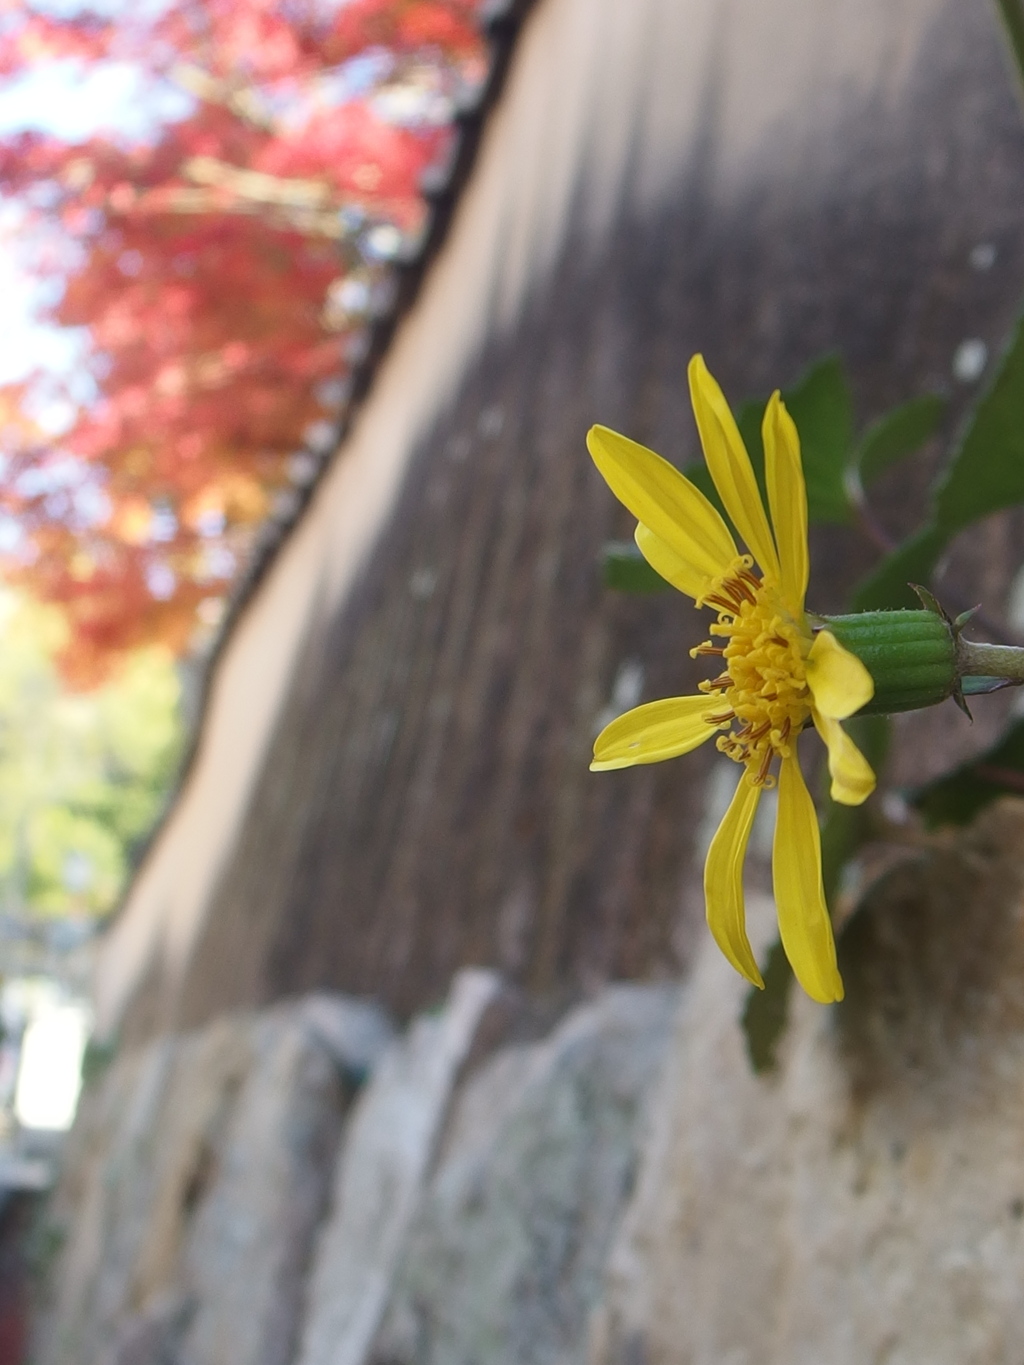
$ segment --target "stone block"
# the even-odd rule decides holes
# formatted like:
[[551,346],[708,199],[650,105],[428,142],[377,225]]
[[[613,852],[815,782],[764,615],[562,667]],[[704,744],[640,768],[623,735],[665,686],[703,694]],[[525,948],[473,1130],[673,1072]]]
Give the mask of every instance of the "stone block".
[[391,1032],[377,1009],[355,1002],[320,997],[276,1007],[262,1015],[232,1015],[193,1035],[172,1036],[119,1058],[85,1100],[48,1218],[51,1237],[66,1237],[49,1276],[50,1296],[39,1315],[33,1360],[42,1365],[288,1365],[293,1357],[309,1250],[326,1201],[342,1119],[352,1093],[351,1075],[367,1071]]
[[419,1017],[385,1054],[361,1096],[348,1124],[335,1175],[330,1214],[321,1232],[312,1273],[308,1309],[298,1359],[301,1365],[362,1365],[377,1331],[408,1229],[421,1199],[424,1184],[444,1126],[458,1079],[490,1012],[501,1003],[501,979],[492,972],[466,970],[455,978],[447,1004],[439,1014]]
[[585,1361],[589,1318],[600,1296],[607,1253],[632,1185],[646,1098],[659,1068],[678,999],[677,989],[659,986],[619,986],[572,1012],[544,1041],[500,1049],[468,1079],[454,1109],[437,1162],[398,1265],[384,1320],[367,1365],[563,1365]]
[[918,852],[880,878],[845,927],[838,946],[847,994],[841,1006],[824,1008],[797,994],[778,1072],[752,1075],[738,1022],[745,988],[709,942],[688,984],[653,1115],[636,1190],[611,1256],[602,1309],[595,1319],[591,1365],[1018,1365],[1024,1341],[1024,812],[1024,802],[1009,799],[986,811],[971,830]]

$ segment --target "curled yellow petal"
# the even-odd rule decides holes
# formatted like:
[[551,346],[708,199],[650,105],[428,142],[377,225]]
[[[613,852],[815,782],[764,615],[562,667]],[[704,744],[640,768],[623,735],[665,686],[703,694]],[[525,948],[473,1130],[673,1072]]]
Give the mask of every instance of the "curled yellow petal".
[[759,989],[764,985],[746,933],[743,887],[743,865],[748,842],[761,791],[744,773],[741,777],[730,805],[711,843],[705,864],[704,881],[707,923],[717,944],[732,966]]
[[738,557],[735,542],[721,515],[708,499],[670,463],[648,449],[607,428],[594,425],[587,434],[588,451],[616,497],[689,568],[689,581],[700,584],[699,592],[691,593],[691,587],[683,590],[699,597],[717,577],[728,571]]
[[780,590],[787,607],[797,616],[802,613],[809,575],[808,526],[807,498],[797,429],[777,390],[771,397],[765,411],[762,427],[767,491],[780,563]]
[[817,633],[807,659],[806,677],[815,707],[824,717],[840,720],[847,718],[862,708],[874,696],[874,682],[865,665],[853,654],[842,646],[829,631],[823,630]]
[[739,533],[765,573],[779,580],[779,563],[776,548],[747,451],[728,405],[717,383],[709,373],[702,356],[696,354],[689,363],[688,372],[692,404],[708,468],[728,513]]
[[822,883],[820,831],[813,804],[795,756],[783,759],[779,782],[779,802],[773,849],[773,883],[781,940],[796,977],[807,994],[817,1001],[826,1004],[843,998],[843,984],[837,967],[834,941]]
[[691,563],[678,555],[674,549],[642,523],[638,523],[635,534],[635,541],[645,559],[658,574],[678,590],[697,600],[707,591],[710,580],[693,567]]
[[606,771],[662,761],[691,751],[716,733],[716,728],[703,718],[715,709],[715,699],[703,694],[692,696],[662,699],[639,706],[616,718],[603,729],[594,744],[594,759],[590,766],[592,771]]
[[870,796],[876,785],[876,778],[871,766],[838,721],[825,717],[815,709],[812,714],[814,724],[827,747],[829,771],[832,779],[831,788],[832,799],[842,804],[855,806],[860,804]]

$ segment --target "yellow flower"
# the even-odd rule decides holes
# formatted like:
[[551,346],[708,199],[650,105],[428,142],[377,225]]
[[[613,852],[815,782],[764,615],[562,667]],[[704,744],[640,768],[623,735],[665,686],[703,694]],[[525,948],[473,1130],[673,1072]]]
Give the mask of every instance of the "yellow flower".
[[677,589],[719,613],[709,632],[721,642],[701,644],[692,655],[719,657],[724,671],[701,685],[698,695],[659,700],[633,709],[610,723],[595,740],[593,770],[607,770],[660,761],[691,751],[716,734],[718,749],[743,767],[736,792],[708,851],[704,880],[707,920],[715,940],[732,965],[754,985],[764,986],[746,933],[742,878],[744,856],[762,789],[776,785],[772,768],[779,759],[777,816],[772,859],[775,898],[782,944],[804,991],[822,1004],[843,998],[843,990],[822,883],[820,834],[815,810],[797,759],[797,737],[810,721],[827,746],[832,798],[847,805],[861,804],[876,785],[871,768],[839,723],[870,701],[875,687],[865,666],[826,630],[813,628],[803,607],[809,572],[806,493],[796,427],[777,391],[768,402],[762,426],[770,523],[742,437],[720,389],[698,354],[688,366],[691,397],[706,461],[722,502],[751,554],[741,554],[727,525],[714,506],[690,481],[655,453],[600,425],[588,432],[588,450],[615,495],[639,520],[635,539],[646,560]]

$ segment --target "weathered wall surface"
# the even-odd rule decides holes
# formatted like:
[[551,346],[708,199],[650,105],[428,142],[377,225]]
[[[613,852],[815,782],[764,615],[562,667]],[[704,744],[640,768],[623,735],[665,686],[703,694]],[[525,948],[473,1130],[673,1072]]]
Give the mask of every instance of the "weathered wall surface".
[[[687,887],[709,756],[600,779],[586,772],[590,743],[607,705],[689,689],[700,622],[681,598],[618,601],[599,586],[599,545],[629,526],[585,457],[583,434],[595,419],[623,429],[681,463],[697,455],[684,384],[684,362],[699,347],[735,399],[792,381],[809,360],[834,347],[849,363],[861,420],[929,386],[955,390],[951,427],[968,392],[951,379],[951,357],[966,336],[999,348],[1024,289],[1024,134],[992,7],[949,0],[632,0],[539,0],[519,40],[506,89],[443,251],[388,355],[352,436],[306,517],[242,619],[217,676],[198,764],[108,940],[100,977],[102,1019],[112,1026],[130,997],[134,1034],[319,986],[378,993],[402,1015],[440,996],[459,963],[489,962],[537,992],[559,994],[607,979],[673,972],[688,958],[702,907]],[[943,591],[959,606],[979,599],[998,617],[1015,557],[1010,521],[991,526],[981,553],[955,555]],[[937,767],[989,736],[999,699],[980,708],[976,729],[945,713],[908,722],[895,762]],[[834,530],[814,543],[814,606],[832,608],[871,555],[853,531]],[[910,520],[932,451],[893,479],[883,517],[896,529]],[[973,247],[995,247],[991,269],[971,266]]]
[[[668,1040],[678,993],[673,988],[632,986],[611,988],[535,1042],[521,1001],[492,973],[475,971],[457,977],[446,1007],[390,1041],[380,1016],[348,999],[323,995],[254,1015],[232,1016],[191,1035],[169,1037],[121,1058],[89,1097],[44,1232],[58,1250],[37,1317],[32,1361],[45,1365],[369,1365],[371,1361],[583,1361],[589,1320],[638,1156],[644,1109]],[[353,1103],[355,1081],[370,1076]]]
[[800,1000],[780,1071],[764,1079],[750,1074],[736,1022],[741,995],[726,966],[709,950],[694,973],[677,1026],[636,1193],[610,1261],[607,1295],[595,1324],[593,1365],[860,1365],[867,1361],[896,1365],[1016,1365],[1024,1339],[1024,803],[1012,799],[984,813],[973,830],[946,845],[921,850],[873,887],[843,933],[839,951],[848,998],[830,1011]]
[[[840,939],[847,1001],[829,1010],[798,999],[776,1073],[751,1074],[738,1021],[744,989],[703,932],[698,869],[722,793],[712,756],[597,778],[586,771],[590,742],[607,707],[689,688],[700,623],[682,599],[617,600],[599,587],[600,543],[629,529],[582,450],[592,420],[618,426],[682,463],[697,455],[683,378],[686,357],[700,347],[734,398],[768,390],[832,347],[848,361],[862,422],[928,386],[952,393],[951,429],[972,393],[950,370],[966,337],[1000,346],[1024,294],[1024,128],[990,9],[953,0],[538,0],[447,243],[390,351],[351,439],[241,621],[218,670],[198,764],[108,940],[100,982],[105,1022],[135,1036],[179,1030],[126,1049],[86,1106],[51,1213],[66,1234],[37,1330],[40,1365],[711,1365],[1020,1365],[1024,1326],[1024,805],[1004,802],[964,835],[924,840],[870,889]],[[1020,555],[1021,517],[1000,517],[954,549],[940,590],[957,607],[979,599],[998,622]],[[990,738],[1003,700],[979,700],[974,730],[949,707],[899,722],[894,771],[920,778]],[[832,529],[813,543],[814,606],[830,609],[871,558],[853,530]],[[939,445],[889,478],[881,515],[894,532],[909,523]],[[764,822],[755,827],[748,869],[755,947],[773,934]],[[321,986],[384,999],[405,1030],[334,995],[251,1008]],[[683,983],[607,986],[609,977],[661,977]]]
[[356,1086],[390,1041],[390,1026],[377,1009],[324,995],[257,1016],[238,1015],[220,1020],[201,1035],[162,1038],[145,1050],[123,1055],[83,1103],[65,1160],[63,1178],[49,1207],[44,1242],[58,1249],[39,1314],[33,1360],[85,1365],[146,1365],[163,1360],[232,1361],[239,1365],[287,1365],[293,1358],[312,1241],[324,1215],[341,1125]]
[[[870,887],[839,940],[848,998],[831,1009],[798,999],[776,1072],[752,1075],[738,1024],[744,986],[706,939],[685,985],[608,987],[552,1024],[491,972],[460,973],[444,1006],[395,1036],[367,1006],[325,995],[227,1019],[123,1055],[90,1096],[44,1232],[65,1236],[51,1271],[51,1296],[37,1320],[35,1365],[726,1365],[1020,1365],[1024,1322],[1024,801],[990,807],[969,832],[923,844]],[[774,933],[770,898],[751,898],[754,943]]]

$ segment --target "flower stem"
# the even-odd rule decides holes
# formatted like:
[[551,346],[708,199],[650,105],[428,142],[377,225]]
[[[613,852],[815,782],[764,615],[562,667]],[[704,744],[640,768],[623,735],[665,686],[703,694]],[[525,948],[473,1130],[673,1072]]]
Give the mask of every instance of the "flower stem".
[[1024,98],[1024,11],[1019,0],[996,0],[1003,22],[1022,88],[1020,92]]
[[1004,679],[1019,683],[1024,682],[1024,647],[969,642],[961,637],[957,642],[958,670],[961,676],[984,676]]

